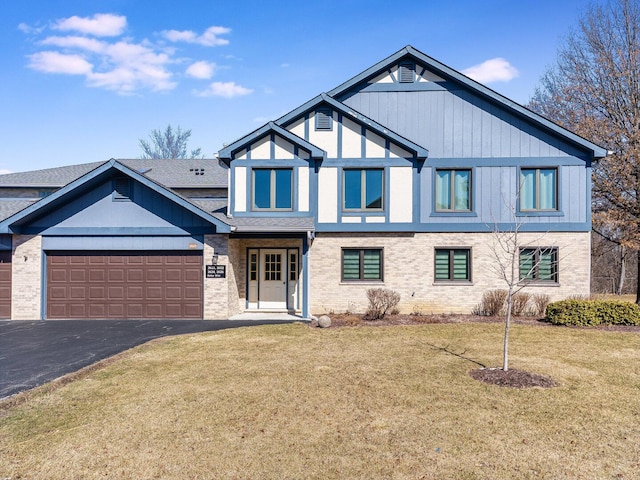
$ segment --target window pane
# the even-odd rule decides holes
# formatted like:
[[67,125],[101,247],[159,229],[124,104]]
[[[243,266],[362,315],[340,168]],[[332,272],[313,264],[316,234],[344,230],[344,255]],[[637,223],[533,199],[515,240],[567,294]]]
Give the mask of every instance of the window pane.
[[540,193],[539,208],[542,209],[551,210],[556,209],[556,169],[541,169],[539,177],[540,179],[540,188],[539,186]]
[[446,280],[450,279],[449,272],[449,250],[436,250],[435,255],[435,280]]
[[377,280],[382,278],[381,271],[381,252],[378,250],[364,250],[363,261],[363,279],[375,279]]
[[536,170],[534,169],[523,170],[521,172],[520,201],[520,208],[523,210],[532,210],[536,208],[535,197],[536,188],[535,184]]
[[550,281],[555,280],[553,275],[554,267],[554,253],[551,251],[541,251],[539,257],[539,262],[537,266],[538,274],[538,280],[546,281]]
[[455,210],[470,210],[470,171],[465,170],[455,172]]
[[438,170],[436,173],[436,210],[449,210],[451,207],[450,202],[451,194],[450,190],[451,180],[451,171],[443,170]]
[[520,253],[520,279],[534,279],[534,275],[535,249],[523,249]]
[[344,209],[360,209],[361,207],[362,190],[361,179],[361,170],[344,170]]
[[469,250],[453,250],[453,280],[467,280],[470,278],[469,273]]
[[383,170],[365,170],[366,186],[366,208],[372,208],[380,209],[382,208],[383,184]]
[[292,170],[286,169],[276,169],[275,172],[276,191],[275,208],[289,209],[292,208]]
[[254,206],[257,208],[270,208],[271,183],[270,179],[271,171],[264,169],[257,169],[253,171],[254,185],[254,190],[253,194],[254,200]]
[[343,279],[349,280],[350,279],[354,279],[356,280],[360,278],[360,272],[359,268],[360,260],[360,250],[343,250]]

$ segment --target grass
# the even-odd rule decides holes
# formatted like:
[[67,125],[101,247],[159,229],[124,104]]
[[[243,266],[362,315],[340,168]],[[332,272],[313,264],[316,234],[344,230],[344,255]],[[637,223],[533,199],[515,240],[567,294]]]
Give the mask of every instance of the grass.
[[[402,327],[315,329],[295,324],[214,332],[158,340],[132,350],[114,362],[55,389],[41,388],[29,393],[25,401],[0,408],[0,479],[95,479],[100,478],[221,479],[633,479],[640,470],[640,338],[638,334],[515,324],[511,336],[511,366],[549,376],[560,384],[553,389],[507,389],[476,382],[467,373],[478,365],[499,366],[502,324],[443,324]],[[443,346],[465,358],[445,352]]]

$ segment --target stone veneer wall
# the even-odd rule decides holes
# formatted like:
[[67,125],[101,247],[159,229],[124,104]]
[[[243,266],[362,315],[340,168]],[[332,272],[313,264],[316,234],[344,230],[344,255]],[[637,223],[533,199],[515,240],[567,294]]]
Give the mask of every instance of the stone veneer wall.
[[238,312],[232,306],[237,304],[237,293],[235,297],[234,296],[232,285],[235,281],[234,264],[229,249],[229,241],[227,235],[205,235],[204,239],[203,256],[203,261],[204,265],[211,264],[211,260],[214,253],[218,255],[218,265],[226,265],[226,278],[206,278],[205,270],[203,268],[203,281],[204,299],[203,318],[207,320],[212,319],[226,319]]
[[11,319],[16,320],[38,320],[42,318],[42,275],[43,270],[42,237],[30,235],[13,235],[13,242]]
[[[493,239],[493,233],[392,233],[384,234],[338,233],[332,234],[318,233],[310,249],[310,310],[312,314],[352,312],[365,312],[367,304],[366,289],[374,287],[390,288],[402,295],[399,306],[401,313],[470,313],[479,302],[484,292],[491,289],[506,288],[504,281],[500,280],[493,267],[495,262],[491,247]],[[590,234],[586,232],[551,232],[547,233],[519,233],[521,246],[558,247],[559,265],[559,284],[555,286],[530,285],[523,290],[532,294],[541,293],[548,294],[553,302],[573,295],[588,295],[590,291]],[[384,282],[371,283],[357,282],[351,283],[341,282],[341,247],[384,248]],[[434,247],[471,247],[472,279],[471,284],[452,285],[436,284],[434,280]]]

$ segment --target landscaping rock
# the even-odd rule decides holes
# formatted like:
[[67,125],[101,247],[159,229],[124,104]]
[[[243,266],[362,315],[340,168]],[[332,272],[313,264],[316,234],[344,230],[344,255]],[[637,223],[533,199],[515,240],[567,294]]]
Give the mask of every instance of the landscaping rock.
[[318,318],[315,316],[311,316],[310,319],[310,327],[312,327],[314,328],[319,326],[318,322]]
[[331,325],[331,321],[330,317],[326,315],[323,315],[318,318],[318,326],[322,328],[326,328],[330,326]]

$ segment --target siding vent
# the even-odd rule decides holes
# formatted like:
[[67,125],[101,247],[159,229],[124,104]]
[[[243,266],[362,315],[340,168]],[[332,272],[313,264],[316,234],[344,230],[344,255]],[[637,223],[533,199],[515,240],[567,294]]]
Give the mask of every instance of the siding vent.
[[413,83],[415,80],[415,63],[403,63],[399,65],[398,74],[400,83]]
[[327,108],[324,108],[316,110],[315,115],[315,130],[332,130],[332,113],[331,109]]
[[119,201],[124,201],[131,200],[132,192],[132,182],[130,178],[122,177],[115,179],[114,184],[114,188],[113,199]]

